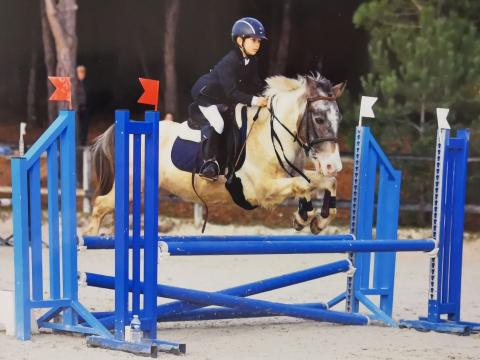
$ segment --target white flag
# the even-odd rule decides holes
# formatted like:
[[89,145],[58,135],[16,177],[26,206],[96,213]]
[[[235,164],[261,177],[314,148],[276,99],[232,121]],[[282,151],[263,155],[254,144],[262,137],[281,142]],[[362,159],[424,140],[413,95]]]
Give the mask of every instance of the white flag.
[[372,107],[377,100],[378,98],[376,97],[362,96],[361,101],[359,119],[359,126],[363,125],[362,124],[362,117],[375,118],[375,116]]
[[23,122],[22,122],[20,124],[20,136],[25,135],[26,135],[26,131],[27,123]]
[[20,156],[23,156],[24,154],[24,137],[26,134],[26,129],[27,123],[23,122],[21,122],[20,124],[20,128],[19,147],[19,152]]
[[449,109],[447,108],[436,108],[436,112],[438,125],[438,128],[443,129],[450,129],[450,126],[447,120],[447,116],[449,112]]

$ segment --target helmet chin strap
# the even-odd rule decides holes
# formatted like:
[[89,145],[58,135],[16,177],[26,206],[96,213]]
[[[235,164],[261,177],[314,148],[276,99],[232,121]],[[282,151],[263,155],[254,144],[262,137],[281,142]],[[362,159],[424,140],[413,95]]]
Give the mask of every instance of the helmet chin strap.
[[244,47],[244,43],[246,39],[246,37],[241,37],[242,41],[241,45],[239,45],[240,50],[241,48],[242,53],[244,56],[244,57],[248,59],[250,57],[247,53],[247,52]]

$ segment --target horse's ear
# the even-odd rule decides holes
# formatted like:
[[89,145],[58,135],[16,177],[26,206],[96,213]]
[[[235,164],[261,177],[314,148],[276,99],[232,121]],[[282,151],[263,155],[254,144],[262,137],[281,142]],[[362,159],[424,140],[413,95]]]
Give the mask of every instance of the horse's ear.
[[306,75],[308,76],[305,76],[307,87],[308,94],[316,94],[317,82],[315,79],[310,76]]
[[345,89],[347,84],[347,81],[344,81],[344,82],[334,85],[332,88],[333,93],[336,98],[341,96]]

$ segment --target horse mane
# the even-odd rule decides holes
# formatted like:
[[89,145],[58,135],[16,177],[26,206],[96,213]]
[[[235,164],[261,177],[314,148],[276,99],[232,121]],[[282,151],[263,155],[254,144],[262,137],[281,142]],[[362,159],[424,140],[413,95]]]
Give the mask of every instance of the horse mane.
[[268,97],[281,93],[294,91],[302,89],[306,90],[306,76],[316,81],[321,81],[326,79],[318,72],[313,72],[308,75],[304,76],[298,74],[297,78],[289,78],[285,76],[278,75],[270,77],[266,79],[267,87],[264,92],[264,95]]

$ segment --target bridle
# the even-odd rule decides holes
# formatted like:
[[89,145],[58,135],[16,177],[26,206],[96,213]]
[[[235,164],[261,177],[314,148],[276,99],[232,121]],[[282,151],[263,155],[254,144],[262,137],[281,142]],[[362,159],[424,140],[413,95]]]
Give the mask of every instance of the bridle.
[[[316,96],[307,98],[307,105],[303,116],[299,123],[296,133],[293,133],[275,114],[273,105],[275,94],[271,97],[268,109],[270,113],[271,137],[274,150],[279,163],[286,173],[293,177],[292,172],[288,170],[284,163],[285,162],[292,169],[310,183],[310,179],[286,157],[283,146],[274,128],[274,121],[278,122],[290,135],[293,139],[305,152],[306,157],[314,146],[325,142],[332,142],[337,143],[337,137],[329,136],[319,136],[316,130],[312,125],[314,120],[312,115],[311,104],[319,100],[334,101],[341,95],[345,86],[344,85],[339,93],[331,96],[318,95]],[[298,134],[305,119],[306,119],[306,139],[301,139]],[[281,150],[283,157],[283,161],[279,152],[276,147],[277,143]],[[313,138],[309,141],[311,131],[313,131]]]
[[[312,114],[311,108],[311,104],[317,101],[321,100],[332,101],[336,101],[338,96],[328,96],[318,95],[318,96],[307,98],[307,103],[305,112],[297,128],[297,135],[305,119],[306,123],[306,139],[302,142],[306,145],[302,146],[304,149],[308,157],[308,153],[315,145],[326,142],[332,142],[337,143],[338,140],[336,136],[319,136],[315,127],[312,126],[315,121]],[[313,131],[313,138],[309,141],[310,136]]]

